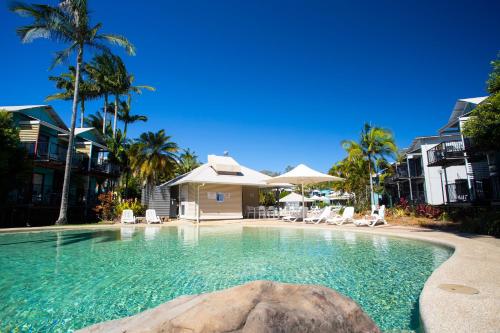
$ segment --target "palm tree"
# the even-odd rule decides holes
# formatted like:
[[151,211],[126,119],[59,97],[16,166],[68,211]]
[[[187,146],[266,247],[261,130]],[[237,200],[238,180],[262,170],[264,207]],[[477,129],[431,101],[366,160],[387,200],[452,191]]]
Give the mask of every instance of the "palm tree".
[[178,160],[177,155],[179,149],[177,144],[171,141],[171,136],[166,135],[164,130],[161,130],[156,133],[152,132],[142,133],[139,138],[130,148],[130,160],[133,173],[142,180],[148,194],[151,188],[160,178],[164,173],[173,173]]
[[198,156],[192,151],[189,148],[184,150],[183,151],[179,156],[179,160],[177,168],[177,174],[179,175],[187,173],[200,166],[200,164],[198,160]]
[[72,113],[63,185],[60,212],[56,224],[67,224],[67,213],[69,189],[70,175],[77,110],[77,105],[79,93],[80,74],[85,48],[92,48],[106,52],[110,52],[109,48],[101,42],[107,42],[124,48],[131,55],[135,55],[135,48],[125,37],[113,34],[107,34],[99,33],[102,27],[101,22],[91,27],[89,14],[86,0],[60,0],[59,4],[55,6],[36,4],[31,5],[18,2],[14,2],[10,7],[13,12],[33,19],[32,23],[18,28],[17,33],[23,43],[28,43],[39,38],[46,38],[69,44],[68,48],[57,52],[51,67],[55,66],[68,59],[70,55],[76,52],[76,66],[73,97]]
[[108,85],[109,83],[111,92],[115,95],[114,108],[113,134],[116,133],[118,114],[119,107],[120,103],[120,95],[129,94],[133,92],[140,94],[142,93],[142,89],[146,89],[152,91],[156,89],[150,86],[144,85],[134,86],[133,83],[134,79],[134,75],[128,73],[124,63],[121,58],[117,56],[113,56],[113,75],[108,78]]
[[124,122],[124,126],[123,135],[126,139],[128,125],[135,122],[140,121],[146,122],[148,120],[147,116],[143,115],[137,115],[131,114],[131,96],[129,93],[127,101],[121,101],[119,110],[118,117],[119,120]]
[[362,131],[359,145],[364,156],[368,161],[368,166],[370,185],[370,201],[373,206],[374,202],[374,196],[372,174],[372,169],[376,169],[376,160],[381,158],[383,159],[387,157],[392,156],[398,151],[392,133],[386,129],[365,123]]
[[[69,66],[69,72],[60,74],[59,76],[49,76],[49,80],[56,82],[56,88],[64,91],[47,96],[45,100],[47,101],[58,100],[71,100],[74,94],[74,84],[76,75],[76,68],[73,66]],[[85,70],[85,65],[82,65],[80,76],[79,88],[80,116],[80,127],[83,127],[85,111],[85,101],[91,99],[97,98],[99,96],[97,86],[92,81],[84,79],[84,74],[87,74]]]
[[110,82],[111,78],[114,74],[114,63],[113,56],[108,53],[104,53],[99,55],[94,56],[90,63],[87,63],[86,70],[89,74],[90,79],[93,81],[98,91],[99,96],[104,97],[103,118],[102,127],[102,131],[104,135],[106,130],[105,128],[106,116],[110,110],[110,106],[108,102],[109,96],[111,92],[111,87]]
[[[85,126],[89,127],[93,127],[97,129],[103,128],[104,121],[102,113],[98,111],[94,114],[92,114],[87,117],[85,117],[84,122]],[[111,126],[108,121],[105,127],[105,132],[103,133],[105,137],[108,137],[112,136],[112,131]]]

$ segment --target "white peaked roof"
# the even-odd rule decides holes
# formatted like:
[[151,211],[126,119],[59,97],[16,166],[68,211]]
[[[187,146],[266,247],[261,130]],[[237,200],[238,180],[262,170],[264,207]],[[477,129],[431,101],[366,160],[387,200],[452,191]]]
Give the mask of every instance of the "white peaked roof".
[[482,96],[484,97],[466,98],[457,100],[452,111],[448,121],[446,125],[439,129],[440,134],[441,133],[449,129],[449,128],[456,127],[458,122],[459,118],[471,112],[477,105],[481,103],[489,97],[487,96]]
[[488,96],[484,96],[482,97],[469,98],[461,99],[459,100],[461,101],[478,105],[479,104],[484,101],[484,100],[488,98]]
[[304,197],[301,195],[294,192],[292,192],[279,200],[279,202],[287,203],[292,202],[313,202],[314,200],[310,198]]
[[268,186],[266,182],[270,177],[264,174],[249,168],[239,165],[233,158],[226,156],[222,156],[208,155],[208,162],[184,175],[180,176],[173,181],[167,184],[171,186],[186,183],[228,184],[254,186],[264,187]]
[[331,176],[312,169],[302,163],[290,171],[286,173],[272,178],[266,181],[270,184],[279,183],[306,184],[310,184],[323,182],[336,181],[343,181],[343,179],[339,177]]

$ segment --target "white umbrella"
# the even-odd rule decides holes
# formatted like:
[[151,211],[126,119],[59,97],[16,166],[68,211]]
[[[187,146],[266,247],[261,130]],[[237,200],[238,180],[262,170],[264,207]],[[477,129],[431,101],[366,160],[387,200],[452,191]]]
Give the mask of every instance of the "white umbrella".
[[311,200],[316,201],[321,201],[325,198],[317,195],[314,195],[310,197]]
[[305,198],[299,194],[293,192],[289,194],[280,199],[279,202],[287,203],[292,202],[312,202],[314,201],[310,198]]
[[304,185],[309,184],[325,182],[334,181],[343,181],[342,178],[329,175],[319,172],[310,168],[303,164],[301,164],[296,167],[290,171],[284,174],[274,177],[265,181],[269,184],[280,183],[289,183],[297,185],[301,185],[303,201],[302,200],[303,214],[303,221],[305,217],[304,204]]

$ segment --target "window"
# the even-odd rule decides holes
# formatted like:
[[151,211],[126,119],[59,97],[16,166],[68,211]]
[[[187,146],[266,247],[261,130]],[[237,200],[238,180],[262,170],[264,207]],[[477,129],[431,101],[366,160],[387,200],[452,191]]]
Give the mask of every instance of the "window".
[[219,202],[224,202],[224,193],[217,193],[216,196],[216,201]]

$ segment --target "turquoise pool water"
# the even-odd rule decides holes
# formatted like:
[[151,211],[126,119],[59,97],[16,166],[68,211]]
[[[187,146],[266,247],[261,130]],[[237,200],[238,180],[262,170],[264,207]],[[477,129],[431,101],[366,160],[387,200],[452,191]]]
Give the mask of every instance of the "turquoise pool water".
[[357,301],[383,330],[415,330],[418,326],[418,298],[425,281],[433,271],[453,253],[449,248],[411,240],[340,231],[282,228],[256,228],[236,226],[150,227],[144,228],[129,226],[119,229],[0,234],[0,332],[66,332],[98,322],[135,314],[181,295],[214,291],[258,279],[265,279],[293,283],[321,284],[335,289]]

